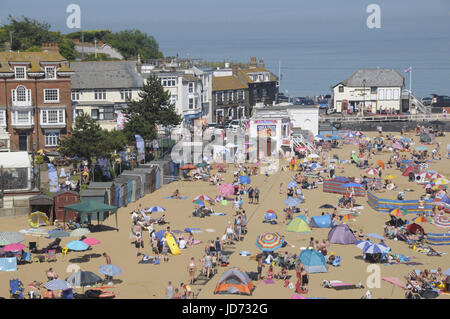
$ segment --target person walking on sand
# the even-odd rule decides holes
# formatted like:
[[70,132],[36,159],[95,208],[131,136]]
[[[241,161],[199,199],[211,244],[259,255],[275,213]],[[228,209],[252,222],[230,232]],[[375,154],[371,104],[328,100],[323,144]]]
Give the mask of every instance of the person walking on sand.
[[279,194],[282,194],[283,192],[283,185],[285,184],[281,183],[280,184],[280,190]]
[[173,299],[174,295],[174,286],[173,288],[172,283],[170,280],[168,283],[168,287],[166,289],[166,294],[168,298],[169,299]]
[[234,234],[233,226],[232,226],[230,221],[229,220],[225,233],[228,240],[228,245],[231,245],[232,241],[232,238]]
[[104,251],[103,256],[104,256],[106,260],[106,264],[111,264],[111,259],[109,255],[105,252]]
[[194,256],[193,258],[192,256],[188,265],[188,271],[190,279],[190,284],[194,284],[195,279],[194,279],[196,268]]
[[255,200],[255,204],[259,204],[260,191],[258,187],[256,187],[254,191],[255,193],[254,192]]
[[253,204],[254,190],[250,184],[249,190],[248,188],[248,192],[249,204]]
[[259,257],[258,258],[258,264],[257,268],[258,274],[258,281],[262,280],[262,269],[264,266],[263,262],[263,258],[261,256]]
[[135,246],[137,250],[137,252],[136,256],[139,256],[140,254],[140,250],[141,246],[143,249],[143,243],[142,239],[141,234],[139,231],[137,234],[136,232],[135,239]]

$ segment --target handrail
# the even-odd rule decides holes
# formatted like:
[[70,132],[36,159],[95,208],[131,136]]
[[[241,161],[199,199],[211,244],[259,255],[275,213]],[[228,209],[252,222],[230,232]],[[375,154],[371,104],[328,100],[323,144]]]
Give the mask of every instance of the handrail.
[[355,122],[378,121],[409,121],[420,120],[418,121],[425,120],[434,120],[449,121],[450,119],[449,117],[447,117],[440,113],[436,113],[432,114],[398,115],[384,115],[362,116],[330,116],[318,118],[320,122],[334,121],[343,122]]

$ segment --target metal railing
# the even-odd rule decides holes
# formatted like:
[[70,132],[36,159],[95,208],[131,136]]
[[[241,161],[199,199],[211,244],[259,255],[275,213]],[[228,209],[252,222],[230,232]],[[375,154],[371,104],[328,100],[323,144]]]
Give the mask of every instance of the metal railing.
[[387,122],[394,121],[422,121],[426,120],[429,121],[436,120],[445,121],[449,121],[450,119],[443,114],[439,113],[432,114],[418,114],[410,115],[412,114],[402,115],[383,115],[361,116],[357,115],[353,116],[332,116],[322,117],[318,120],[321,122],[335,121],[340,122],[378,122],[383,121]]

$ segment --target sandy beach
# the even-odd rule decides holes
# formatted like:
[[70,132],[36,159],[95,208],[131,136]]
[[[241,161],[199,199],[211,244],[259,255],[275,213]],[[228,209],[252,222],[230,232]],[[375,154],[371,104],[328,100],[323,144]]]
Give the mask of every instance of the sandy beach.
[[[123,271],[113,289],[117,298],[166,298],[165,289],[169,280],[176,287],[189,281],[187,266],[191,257],[195,257],[196,264],[200,265],[199,259],[203,256],[206,243],[223,235],[228,221],[233,221],[234,211],[232,201],[226,206],[216,202],[213,210],[227,214],[223,216],[192,217],[193,199],[196,195],[205,194],[213,198],[218,194],[218,186],[211,186],[206,181],[180,181],[169,184],[129,205],[118,210],[119,229],[89,234],[102,242],[86,252],[71,252],[66,256],[57,253],[57,261],[19,265],[17,272],[0,272],[0,296],[9,298],[9,279],[19,278],[26,286],[34,280],[46,282],[46,270],[51,266],[63,280],[77,267],[97,273],[98,266],[105,264],[105,259],[101,254],[106,251],[110,256],[113,264],[119,266]],[[248,257],[240,256],[239,251],[249,251],[253,255],[260,253],[255,244],[257,235],[267,232],[277,232],[285,236],[290,245],[277,251],[281,253],[299,254],[301,247],[307,247],[311,236],[320,241],[328,236],[329,228],[322,229],[314,228],[312,233],[299,234],[286,231],[283,211],[286,194],[280,194],[280,183],[284,183],[284,189],[295,173],[287,170],[270,175],[266,182],[264,175],[251,176],[251,186],[260,188],[260,204],[248,204],[248,197],[244,195],[244,206],[248,220],[248,232],[242,241],[223,249],[234,253],[230,256],[228,267],[218,267],[218,273],[204,285],[191,285],[197,298],[230,298],[247,299],[252,298],[289,299],[294,293],[293,289],[285,288],[282,280],[275,280],[275,284],[266,284],[261,281],[254,281],[256,288],[251,296],[225,295],[214,295],[214,290],[221,275],[228,269],[234,266],[248,272],[257,272],[257,263]],[[200,228],[202,232],[194,234],[195,239],[202,240],[201,244],[183,250],[180,256],[169,256],[169,261],[160,265],[140,264],[130,235],[131,213],[140,204],[144,207],[159,205],[166,209],[166,218],[172,230],[182,231],[186,228]],[[365,286],[368,275],[367,268],[370,264],[362,260],[362,251],[354,245],[331,245],[327,250],[342,257],[340,267],[329,266],[328,272],[311,274],[307,298],[361,298],[368,288],[338,291],[320,286],[323,280],[339,280],[343,282],[356,284],[361,281]],[[415,269],[436,269],[440,267],[445,271],[450,265],[450,246],[435,246],[437,250],[446,254],[442,256],[431,257],[408,248],[407,243],[400,241],[386,240],[386,244],[391,247],[392,252],[410,256],[412,261],[424,264],[419,266],[377,264],[380,268],[382,277],[393,276],[405,281],[403,277]],[[366,197],[357,197],[357,204],[364,206],[356,220],[346,222],[354,230],[383,235],[383,224],[390,219],[388,214],[377,212],[368,205]],[[299,206],[303,210],[308,208],[310,217],[320,215],[323,210],[318,207],[326,203],[336,206],[339,195],[323,192],[321,184],[317,189],[304,190],[305,202]],[[423,186],[409,181],[395,167],[384,170],[383,175],[393,174],[399,177],[394,181],[399,190],[413,189],[413,192],[406,192],[406,199],[417,200],[424,192]],[[441,159],[430,163],[429,169],[434,170],[450,178],[450,160],[446,158],[446,146],[450,141],[449,137],[439,137],[435,140],[441,143]],[[380,288],[370,288],[373,298],[404,298],[405,290],[382,280]],[[29,229],[26,217],[10,218],[0,218],[0,232]],[[344,145],[339,149],[332,149],[327,156],[337,155],[342,159],[349,159],[352,150],[357,151],[358,145]],[[365,172],[351,164],[344,164],[344,170],[336,169],[336,175],[359,177]],[[270,208],[278,213],[280,223],[273,225],[262,222],[264,214]],[[37,241],[40,248],[45,247],[51,240],[25,235],[25,246],[30,241]],[[423,223],[425,232],[438,233],[448,232],[448,228],[439,228],[433,224]],[[143,253],[152,255],[149,233],[143,232],[144,245]],[[392,153],[387,150],[379,153],[369,162],[374,164],[378,158],[386,162]],[[177,189],[188,199],[164,199]],[[386,191],[378,197],[396,199],[398,191]],[[225,182],[233,182],[233,164],[225,175]],[[108,226],[115,227],[115,219],[110,217],[103,223]],[[97,254],[87,261],[77,259],[86,254]],[[75,238],[62,238],[62,246]],[[291,279],[295,285],[295,271],[290,269]],[[439,299],[449,299],[450,295],[439,295]],[[163,213],[153,213],[152,218],[160,217]],[[165,225],[156,226],[156,230],[166,229]],[[418,137],[410,134],[418,146]],[[415,214],[410,214],[404,218],[411,220]],[[53,227],[41,227],[47,231]],[[267,266],[262,270],[265,276]],[[279,266],[274,271],[279,273]],[[374,132],[368,136],[378,135]]]

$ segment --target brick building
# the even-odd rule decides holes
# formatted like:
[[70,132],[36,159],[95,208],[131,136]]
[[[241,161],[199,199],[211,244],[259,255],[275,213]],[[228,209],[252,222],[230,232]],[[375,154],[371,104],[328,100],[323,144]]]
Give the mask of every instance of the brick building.
[[5,128],[10,135],[10,147],[12,151],[36,151],[44,148],[52,151],[56,150],[61,136],[70,132],[72,121],[71,90],[71,81],[70,77],[73,72],[68,66],[68,61],[59,53],[57,44],[42,44],[42,52],[0,52],[0,127]]

